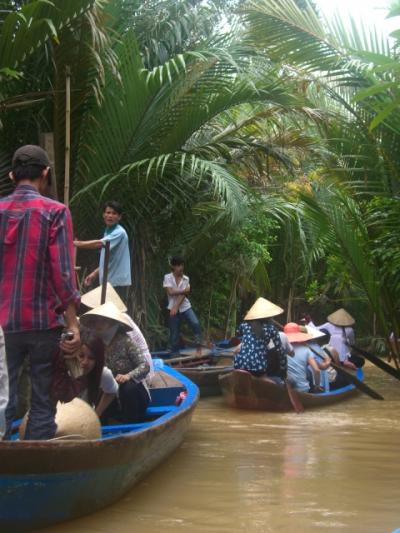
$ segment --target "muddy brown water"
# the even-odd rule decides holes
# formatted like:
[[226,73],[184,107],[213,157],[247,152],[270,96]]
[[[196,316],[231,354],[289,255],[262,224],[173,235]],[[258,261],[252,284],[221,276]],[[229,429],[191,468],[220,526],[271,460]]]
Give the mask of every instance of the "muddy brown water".
[[336,531],[360,533],[389,533],[400,526],[400,383],[375,368],[368,368],[367,382],[385,396],[385,402],[374,401],[363,395],[344,403],[298,415],[293,413],[277,414],[234,410],[225,407],[222,398],[203,399],[195,412],[190,432],[179,450],[116,504],[89,516],[46,529],[46,533],[117,533],[133,532],[137,533],[260,532],[323,532]]

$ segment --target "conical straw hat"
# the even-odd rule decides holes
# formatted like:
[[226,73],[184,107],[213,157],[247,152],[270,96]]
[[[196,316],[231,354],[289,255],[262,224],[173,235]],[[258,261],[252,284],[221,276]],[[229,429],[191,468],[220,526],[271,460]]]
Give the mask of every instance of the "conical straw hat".
[[285,311],[279,307],[271,302],[261,297],[256,300],[256,301],[247,313],[244,318],[246,320],[253,320],[267,318],[277,316]]
[[331,314],[327,317],[327,320],[332,324],[336,326],[342,327],[346,327],[351,326],[355,324],[355,320],[353,318],[345,309],[341,308],[340,309]]
[[91,310],[81,316],[80,322],[84,325],[90,326],[90,321],[92,317],[101,317],[109,319],[119,323],[120,325],[124,326],[127,331],[133,329],[128,318],[128,317],[119,310],[113,302],[108,302]]
[[[93,308],[99,307],[101,304],[101,297],[102,287],[100,286],[96,288],[85,294],[81,296],[81,301],[86,307]],[[107,283],[106,295],[106,299],[105,303],[111,302],[122,312],[126,312],[127,308],[115,290],[110,283]]]

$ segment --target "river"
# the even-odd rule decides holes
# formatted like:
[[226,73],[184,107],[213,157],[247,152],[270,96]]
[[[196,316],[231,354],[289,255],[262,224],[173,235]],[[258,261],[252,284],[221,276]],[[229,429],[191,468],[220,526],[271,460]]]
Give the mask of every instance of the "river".
[[48,529],[45,533],[155,533],[312,532],[390,533],[400,525],[400,463],[399,459],[400,429],[400,383],[375,368],[368,368],[367,382],[385,396],[385,402],[374,401],[363,395],[345,403],[319,410],[309,411],[299,415],[293,413],[279,414],[233,410],[226,407],[221,397],[201,400],[195,413],[191,429],[182,447],[161,466],[139,484],[122,500],[98,513]]

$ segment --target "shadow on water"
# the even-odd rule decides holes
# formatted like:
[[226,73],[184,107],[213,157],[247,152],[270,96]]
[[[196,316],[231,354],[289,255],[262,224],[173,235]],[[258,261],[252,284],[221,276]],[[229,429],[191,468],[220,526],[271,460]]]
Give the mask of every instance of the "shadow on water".
[[398,459],[400,436],[400,383],[370,366],[367,371],[367,382],[385,396],[385,402],[377,402],[364,396],[321,410],[308,411],[301,415],[290,413],[281,414],[241,411],[226,408],[221,397],[202,400],[195,414],[191,430],[183,446],[164,464],[139,484],[123,499],[116,504],[93,515],[48,529],[46,533],[116,532],[120,533],[197,532],[296,532],[339,531],[357,533],[389,533],[400,526],[400,463]]

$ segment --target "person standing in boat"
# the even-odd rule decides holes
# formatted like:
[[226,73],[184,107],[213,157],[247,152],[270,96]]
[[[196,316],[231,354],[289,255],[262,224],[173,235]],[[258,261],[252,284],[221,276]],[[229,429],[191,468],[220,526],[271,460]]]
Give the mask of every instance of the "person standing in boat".
[[113,303],[109,302],[95,308],[81,316],[81,323],[101,337],[106,347],[105,356],[105,363],[112,372],[115,379],[119,385],[119,401],[115,399],[103,414],[104,422],[109,418],[117,419],[124,423],[131,423],[137,421],[144,413],[150,401],[150,395],[145,383],[150,367],[144,355],[140,353],[126,333],[131,327],[129,320]]
[[0,439],[1,441],[5,433],[6,428],[5,411],[7,406],[9,395],[8,376],[6,360],[5,349],[5,344],[3,331],[0,326]]
[[18,379],[20,370],[27,357],[29,361],[31,385],[31,406],[26,432],[26,440],[45,440],[53,437],[56,430],[55,416],[56,408],[49,394],[53,376],[53,359],[58,351],[62,329],[65,324],[73,334],[72,340],[63,340],[61,347],[65,353],[73,353],[80,344],[79,329],[76,313],[80,300],[73,263],[73,238],[71,214],[66,206],[44,196],[51,182],[50,163],[47,153],[39,146],[27,145],[18,149],[13,156],[10,177],[17,187],[11,195],[0,199],[0,323],[4,331],[9,379],[9,400],[6,412],[7,429],[6,438],[10,437],[11,427],[16,412]]
[[[318,363],[313,353],[306,343],[314,339],[312,334],[302,331],[300,326],[295,323],[287,323],[284,328],[284,332],[287,336],[290,343],[294,345],[294,355],[287,358],[288,364],[287,376],[289,382],[294,388],[300,392],[309,392],[312,388],[314,392],[321,392],[324,390],[321,383],[321,370],[327,369],[330,364],[330,358],[321,352],[322,363]],[[311,367],[312,373],[312,378],[310,383],[308,367]]]
[[331,314],[327,318],[328,322],[319,326],[318,329],[324,329],[328,331],[331,336],[330,343],[334,349],[338,352],[340,361],[342,365],[351,369],[355,371],[357,367],[361,367],[364,363],[362,358],[352,355],[349,345],[354,344],[355,342],[355,336],[353,327],[355,323],[354,319],[345,309],[341,308]]
[[85,278],[84,282],[86,286],[91,286],[98,278],[101,286],[103,280],[105,251],[105,243],[110,241],[110,255],[108,273],[108,280],[125,304],[127,303],[129,287],[131,286],[131,265],[128,236],[126,231],[120,224],[122,216],[122,207],[117,201],[109,201],[104,205],[103,212],[103,219],[106,226],[104,234],[102,239],[85,241],[75,240],[74,244],[77,248],[86,249],[101,249],[99,267],[92,272]]
[[184,274],[184,258],[175,256],[170,259],[170,264],[172,272],[164,276],[163,287],[167,293],[168,299],[170,339],[170,344],[171,354],[175,354],[179,352],[180,330],[182,321],[186,321],[193,332],[198,352],[201,352],[202,334],[200,323],[195,313],[187,296],[190,292],[190,284],[189,277]]
[[271,302],[263,298],[259,298],[245,316],[243,321],[240,325],[237,332],[241,339],[240,351],[235,355],[234,362],[234,368],[237,370],[245,370],[259,377],[268,377],[281,384],[286,377],[287,369],[287,360],[279,332],[269,319],[284,312],[282,309]]

